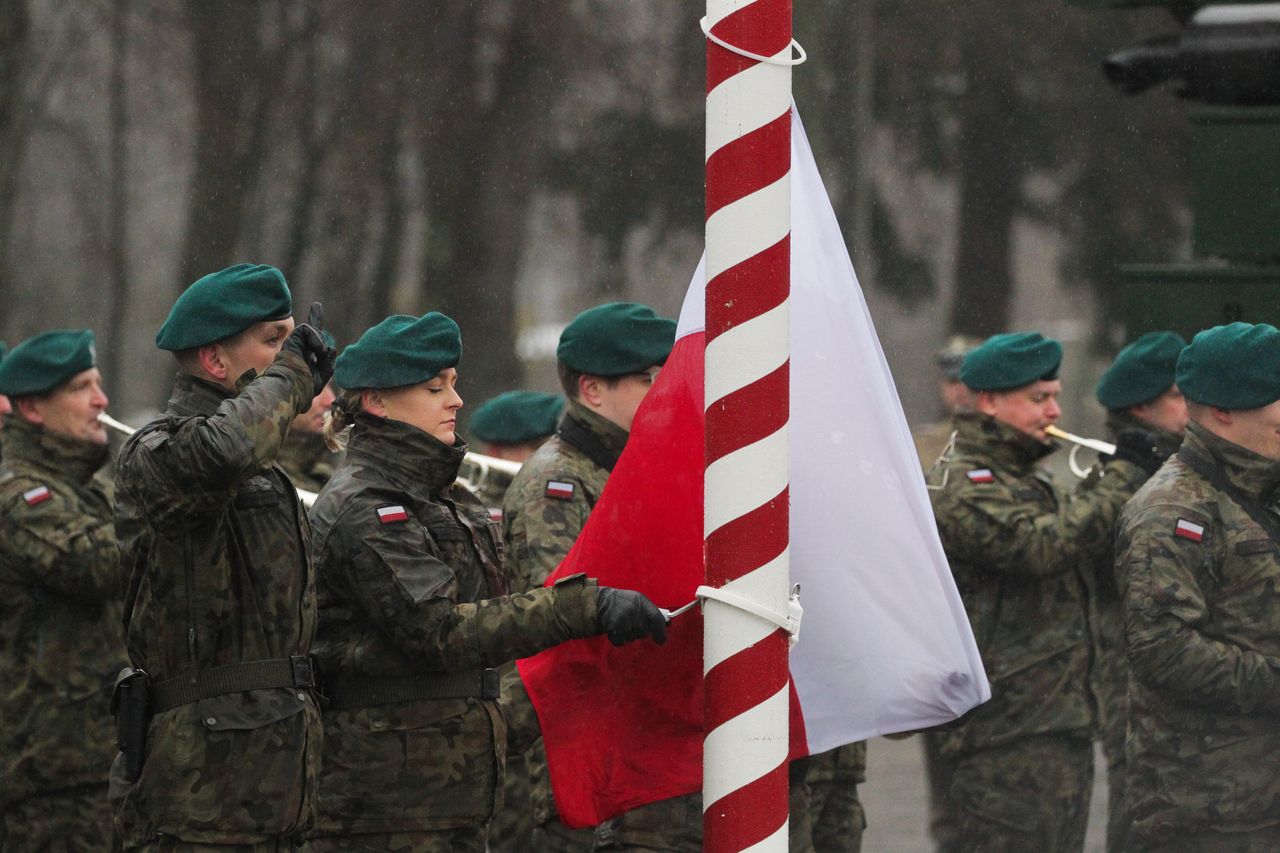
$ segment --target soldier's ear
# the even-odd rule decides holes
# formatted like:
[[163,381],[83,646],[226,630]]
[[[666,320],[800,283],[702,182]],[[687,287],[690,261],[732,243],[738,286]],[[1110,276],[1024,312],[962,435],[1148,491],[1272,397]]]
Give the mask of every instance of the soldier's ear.
[[11,401],[19,416],[29,423],[41,427],[45,421],[43,415],[42,398],[32,396],[16,397]]
[[603,380],[599,377],[588,374],[583,374],[578,377],[578,400],[589,408],[596,409],[601,405]]
[[365,411],[379,417],[387,417],[387,412],[384,401],[380,392],[378,389],[364,389],[360,392],[361,404],[361,408]]
[[198,348],[197,355],[201,368],[213,379],[219,382],[225,382],[229,374],[229,369],[222,346],[216,343],[202,346]]

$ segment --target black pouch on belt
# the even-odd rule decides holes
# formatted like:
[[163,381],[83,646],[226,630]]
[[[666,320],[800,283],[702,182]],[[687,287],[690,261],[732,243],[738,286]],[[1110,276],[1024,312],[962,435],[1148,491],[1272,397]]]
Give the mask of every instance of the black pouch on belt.
[[146,754],[146,741],[150,718],[149,677],[145,671],[125,666],[117,676],[112,693],[110,707],[116,721],[117,747],[125,757],[125,772],[127,781],[136,782],[141,773]]

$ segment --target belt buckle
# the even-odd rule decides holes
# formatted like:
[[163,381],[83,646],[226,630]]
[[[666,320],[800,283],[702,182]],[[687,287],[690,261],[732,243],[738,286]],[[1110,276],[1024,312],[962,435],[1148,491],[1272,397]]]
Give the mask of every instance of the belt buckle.
[[292,655],[290,659],[294,686],[301,688],[312,688],[316,685],[313,663],[310,655]]
[[500,695],[500,683],[498,670],[493,669],[484,669],[481,673],[481,698],[488,700],[497,700]]

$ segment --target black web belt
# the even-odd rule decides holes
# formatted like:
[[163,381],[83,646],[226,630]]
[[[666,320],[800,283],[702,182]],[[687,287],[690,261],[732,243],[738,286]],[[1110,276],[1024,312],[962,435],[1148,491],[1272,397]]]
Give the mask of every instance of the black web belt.
[[191,674],[176,677],[150,685],[150,713],[157,714],[181,706],[217,696],[260,689],[287,688],[309,689],[315,686],[314,667],[310,656],[301,655],[283,659],[268,659],[207,668]]
[[342,677],[325,680],[324,693],[327,699],[326,707],[331,710],[343,710],[412,701],[469,698],[496,700],[499,695],[499,675],[495,669],[434,673],[387,677]]

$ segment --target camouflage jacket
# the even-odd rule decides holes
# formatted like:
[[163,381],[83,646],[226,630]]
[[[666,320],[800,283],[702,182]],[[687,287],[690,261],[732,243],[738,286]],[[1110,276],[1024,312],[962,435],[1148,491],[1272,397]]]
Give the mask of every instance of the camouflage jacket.
[[31,797],[85,785],[103,784],[116,747],[107,701],[114,674],[125,664],[124,641],[119,622],[122,587],[111,515],[111,485],[98,472],[107,459],[107,447],[49,432],[14,415],[0,434],[5,459],[0,466],[0,611],[0,749],[0,807]]
[[562,433],[570,423],[588,435],[611,461],[615,462],[625,446],[628,435],[626,431],[578,403],[571,401],[561,423],[561,432],[548,440],[526,461],[506,492],[503,503],[504,540],[507,548],[507,569],[511,590],[538,588],[567,555],[604,488],[612,463],[607,467],[598,464],[583,449],[567,440]]
[[[1127,791],[1136,835],[1152,842],[1206,829],[1236,832],[1280,824],[1280,778],[1273,763],[1280,746],[1280,545],[1231,498],[1219,491],[1175,456],[1141,489],[1123,512],[1117,543],[1117,565],[1123,598],[1131,677]],[[1232,485],[1280,524],[1280,465],[1190,424],[1183,447],[1216,467]]]
[[341,455],[330,450],[325,443],[323,434],[301,430],[292,430],[287,436],[276,461],[297,488],[318,493],[334,472]]
[[969,618],[992,688],[992,699],[969,713],[943,736],[943,750],[954,755],[994,747],[1034,734],[1069,731],[1091,736],[1096,709],[1088,685],[1092,641],[1082,566],[1092,565],[1111,544],[1111,531],[1124,503],[1147,476],[1134,464],[1121,460],[1112,461],[1091,489],[1068,497],[1060,494],[1037,462],[1054,449],[1009,426],[982,415],[958,415],[955,447],[929,472],[928,483],[941,540]]
[[[1115,569],[1113,534],[1112,542],[1085,573],[1085,579],[1090,584],[1095,650],[1093,669],[1093,688],[1100,701],[1101,725],[1112,732],[1112,743],[1122,745],[1126,718],[1127,664],[1121,603]],[[1166,457],[1176,452],[1182,441],[1182,435],[1156,429],[1127,414],[1112,413],[1107,418],[1108,441],[1115,441],[1120,432],[1127,429],[1141,429],[1155,435],[1157,451]],[[1104,466],[1095,465],[1081,488],[1089,489],[1103,473]]]
[[[580,575],[552,587],[504,596],[499,528],[469,491],[453,483],[467,446],[461,442],[451,447],[402,422],[362,414],[358,415],[345,459],[312,509],[321,604],[317,657],[327,685],[362,677],[400,677],[477,669],[528,656],[564,640],[596,634],[596,586]],[[485,823],[493,813],[505,756],[505,726],[494,702],[465,698],[419,700],[327,711],[325,755],[317,835],[427,831]]]
[[[503,524],[509,582],[513,591],[539,587],[567,555],[604,488],[613,465],[624,449],[629,433],[575,401],[570,401],[562,419],[559,433],[546,441],[524,464],[506,492],[503,503]],[[526,755],[535,824],[547,823],[555,814],[548,772],[538,722],[530,701],[514,670],[503,673],[503,702],[511,727],[513,749]],[[600,465],[584,450],[561,435],[570,424],[569,432],[585,433],[609,466]]]
[[[118,464],[115,520],[123,567],[129,578],[124,617],[130,660],[157,682],[217,666],[308,654],[314,634],[316,614],[315,584],[309,557],[310,529],[292,484],[274,461],[294,416],[310,406],[313,388],[310,373],[300,357],[283,351],[262,375],[242,384],[238,396],[190,376],[179,376],[166,412],[127,441]],[[188,841],[241,845],[300,832],[312,817],[321,732],[319,710],[310,691],[282,687],[222,695],[174,708],[152,717],[145,765],[138,781],[129,786],[113,767],[112,794],[124,846],[141,844],[161,833]]]

